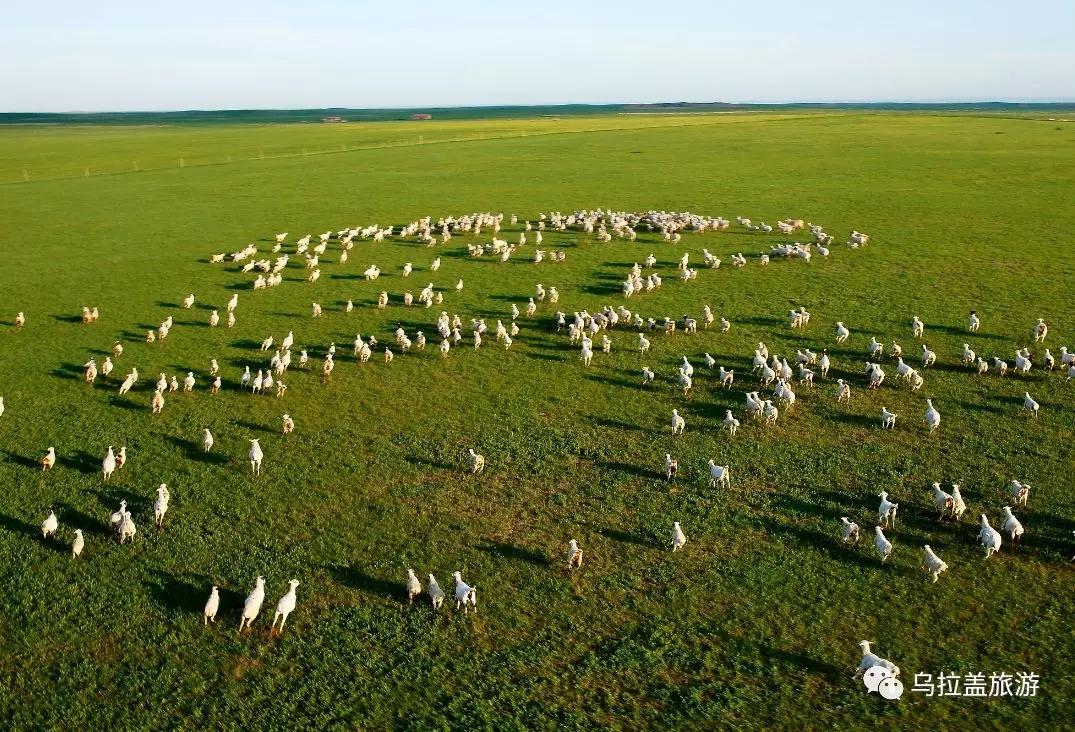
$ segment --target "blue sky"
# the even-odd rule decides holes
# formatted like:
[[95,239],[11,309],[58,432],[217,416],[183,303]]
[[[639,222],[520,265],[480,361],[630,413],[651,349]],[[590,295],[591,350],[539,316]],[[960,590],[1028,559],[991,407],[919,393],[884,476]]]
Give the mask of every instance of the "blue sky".
[[347,2],[343,0],[177,0],[169,4],[150,0],[42,0],[14,3],[0,11],[0,112],[337,107],[407,107],[473,105],[685,101],[781,102],[798,101],[1075,101],[1075,0],[911,0],[704,2],[700,0],[551,0],[523,3],[487,0]]

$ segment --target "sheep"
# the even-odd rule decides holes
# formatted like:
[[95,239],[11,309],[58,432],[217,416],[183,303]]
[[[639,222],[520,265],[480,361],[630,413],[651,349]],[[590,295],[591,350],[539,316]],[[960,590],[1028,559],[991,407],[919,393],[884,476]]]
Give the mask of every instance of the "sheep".
[[431,599],[433,610],[436,611],[441,607],[444,599],[444,593],[437,582],[433,574],[431,572],[428,576],[428,586],[427,591]]
[[258,439],[249,439],[251,446],[248,453],[248,458],[251,464],[252,469],[252,473],[255,478],[260,476],[261,468],[264,455]]
[[836,324],[836,343],[841,344],[847,341],[850,335],[850,331],[844,326],[843,322],[838,321]]
[[979,533],[979,541],[985,548],[985,558],[988,559],[992,553],[999,552],[1002,544],[1002,535],[991,527],[985,514],[983,513],[980,520],[981,529]]
[[723,487],[730,488],[730,471],[727,465],[723,466],[717,465],[713,459],[708,459],[708,464],[710,471],[710,479],[709,483],[710,487],[715,488],[719,485]]
[[188,372],[188,373],[183,382],[183,392],[192,392],[194,388],[195,384],[195,380],[193,372]]
[[169,393],[173,393],[179,391],[179,383],[175,375],[173,375],[169,384],[169,390],[168,388]]
[[4,401],[2,396],[0,396],[0,416],[2,416],[5,410],[5,408]]
[[128,539],[133,540],[137,530],[129,511],[124,511],[122,520],[118,529],[119,540],[121,545]]
[[20,329],[26,324],[26,319],[23,311],[19,311],[16,316],[15,321],[15,326]]
[[837,379],[837,402],[840,403],[846,401],[849,405],[851,396],[850,386],[842,379]]
[[457,604],[456,609],[463,608],[464,615],[466,613],[468,604],[475,614],[477,613],[476,600],[476,587],[469,586],[462,580],[460,571],[457,571],[452,574],[455,581],[455,599]]
[[122,355],[124,350],[121,341],[115,341],[113,348],[113,353],[114,357],[118,360]]
[[1011,482],[1011,491],[1014,504],[1026,507],[1028,503],[1029,493],[1031,486],[1018,480],[1014,479]]
[[195,299],[195,294],[191,293],[183,299],[183,307],[186,309],[190,309],[194,305]]
[[158,530],[162,529],[164,517],[168,510],[170,497],[166,484],[161,483],[157,490],[157,498],[154,504],[154,517],[156,526]]
[[924,333],[924,324],[916,314],[913,318],[913,336],[916,338],[921,338]]
[[78,558],[81,554],[84,548],[85,542],[82,531],[81,529],[75,529],[75,537],[72,543],[72,555],[71,553],[72,560]]
[[670,456],[670,453],[665,455],[664,469],[666,480],[672,481],[678,474],[678,460]]
[[680,523],[677,521],[673,524],[672,547],[673,554],[687,543],[687,538],[681,527]]
[[885,378],[885,373],[879,365],[871,363],[867,363],[867,371],[868,381],[867,388],[872,389],[877,389],[883,382]]
[[54,447],[51,446],[47,448],[46,455],[41,459],[42,470],[51,470],[56,462],[56,455]]
[[711,369],[715,366],[716,362],[714,358],[707,352],[705,352],[703,360],[704,364],[707,368]]
[[114,533],[118,535],[120,527],[123,521],[126,510],[127,503],[125,500],[121,500],[117,511],[111,514],[109,518],[109,527],[112,531]]
[[58,529],[58,519],[51,505],[49,511],[48,515],[41,525],[42,534],[44,539],[51,537],[55,538],[56,533]]
[[441,258],[437,257],[430,265],[430,270],[434,272],[438,271],[441,265]]
[[859,527],[856,523],[852,522],[846,517],[841,517],[841,540],[843,544],[848,544],[857,545],[860,531]]
[[681,417],[676,409],[672,409],[672,435],[683,434],[685,427],[685,420]]
[[988,371],[988,364],[985,360],[980,357],[978,357],[976,362],[977,366],[975,376],[980,376]]
[[234,327],[236,320],[234,313],[230,312],[228,314],[227,327],[230,328]]
[[1015,360],[1015,371],[1024,376],[1029,373],[1032,367],[1032,361],[1029,357],[1029,352],[1024,353],[1017,350]]
[[941,420],[941,414],[933,407],[931,399],[926,399],[927,409],[924,416],[926,422],[930,429],[929,434],[933,434],[935,430],[939,427]]
[[485,457],[475,452],[473,448],[468,448],[468,466],[471,474],[476,474],[482,472],[485,466]]
[[116,468],[116,461],[112,446],[108,446],[106,455],[103,460],[102,465],[102,471],[103,481],[106,483]]
[[1046,337],[1048,332],[1048,327],[1043,319],[1039,317],[1035,330],[1035,343],[1039,342],[1044,343]]
[[312,317],[316,318],[321,316],[322,312],[322,308],[320,304],[316,302],[312,302]]
[[163,396],[163,392],[157,389],[151,399],[151,414],[159,414],[163,409],[165,401]]
[[592,350],[589,346],[584,343],[581,350],[581,358],[585,366],[590,366],[593,354]]
[[264,599],[264,577],[258,576],[255,581],[255,587],[245,600],[241,616],[239,632],[241,633],[245,629],[249,629],[260,612]]
[[642,385],[644,386],[648,384],[654,380],[655,376],[654,372],[646,366],[642,367],[642,372],[643,380]]
[[290,434],[294,430],[295,426],[294,420],[290,416],[289,414],[284,414],[282,417],[282,426],[284,435]]
[[968,329],[970,332],[977,333],[980,327],[980,318],[976,315],[976,311],[971,310],[969,314],[968,321]]
[[1004,506],[1003,508],[1005,519],[1003,526],[1003,530],[1008,533],[1012,544],[1013,551],[1018,548],[1025,531],[1023,526],[1013,514],[1010,506]]
[[279,618],[280,624],[276,634],[282,633],[286,621],[291,612],[293,612],[297,604],[296,589],[300,582],[292,578],[289,582],[289,590],[278,602],[275,615],[270,630],[270,635],[276,627],[276,622]]
[[722,317],[720,318],[721,328],[721,333],[728,333],[731,328],[731,323],[726,318]]
[[967,507],[961,495],[959,484],[952,484],[952,490],[951,494],[953,502],[952,516],[957,522],[966,511]]
[[156,335],[155,331],[151,330],[147,330],[146,343],[151,344],[156,341]]
[[1024,409],[1030,412],[1033,417],[1038,417],[1039,405],[1029,394],[1029,392],[1025,392],[1024,405]]
[[876,666],[880,666],[886,669],[893,678],[900,676],[900,669],[890,661],[879,657],[873,654],[870,649],[871,641],[862,640],[858,644],[862,652],[862,658],[852,678],[856,679],[870,669]]
[[976,353],[970,348],[969,344],[965,343],[964,342],[961,363],[964,365],[970,365],[976,361]]
[[114,367],[114,365],[111,360],[107,355],[100,368],[100,372],[103,376],[108,377],[112,371]]
[[420,595],[422,590],[421,585],[413,569],[407,569],[406,593],[408,601],[408,604],[413,605],[414,598]]
[[650,341],[644,337],[643,333],[639,333],[639,356],[643,355],[649,350],[650,346]]
[[875,547],[883,565],[892,552],[892,544],[884,535],[881,526],[875,526]]
[[569,542],[568,561],[568,570],[581,570],[583,559],[583,552],[579,546],[578,541],[572,538]]
[[774,406],[770,400],[764,400],[764,420],[767,425],[774,426],[778,420],[779,414],[779,410]]
[[869,347],[869,352],[872,357],[878,358],[882,356],[883,352],[883,343],[878,342],[875,337],[871,337],[871,341]]
[[92,357],[84,366],[85,370],[84,375],[85,382],[89,384],[93,384],[97,376],[98,370],[94,359]]
[[203,445],[203,452],[209,452],[213,446],[215,441],[213,436],[209,428],[204,428]]
[[922,356],[923,368],[926,368],[936,363],[936,353],[930,350],[925,343],[922,346]]
[[952,515],[954,518],[955,502],[952,496],[942,490],[939,483],[935,482],[932,485],[933,493],[936,507],[940,513],[939,520],[943,520],[946,515]]
[[878,495],[881,499],[878,509],[878,520],[880,524],[892,528],[894,525],[898,508],[898,504],[889,501],[887,492],[883,491]]
[[882,405],[882,419],[881,424],[882,428],[894,429],[896,419],[898,415],[889,411]]

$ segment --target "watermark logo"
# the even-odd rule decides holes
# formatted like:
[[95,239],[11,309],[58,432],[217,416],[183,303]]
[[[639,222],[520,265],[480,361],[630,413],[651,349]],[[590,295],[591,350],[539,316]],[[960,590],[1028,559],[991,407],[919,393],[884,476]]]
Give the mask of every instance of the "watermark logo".
[[903,695],[904,687],[901,681],[897,678],[885,667],[878,665],[870,668],[863,674],[863,682],[869,693],[877,692],[884,698],[890,700],[897,700]]

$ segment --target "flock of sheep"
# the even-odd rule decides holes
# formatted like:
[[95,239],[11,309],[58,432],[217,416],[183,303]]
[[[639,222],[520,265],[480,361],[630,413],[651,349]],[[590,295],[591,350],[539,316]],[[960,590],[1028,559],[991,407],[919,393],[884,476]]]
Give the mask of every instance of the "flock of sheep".
[[[483,229],[493,235],[491,244],[466,244],[470,257],[494,256],[505,262],[532,242],[534,263],[565,261],[565,252],[540,249],[544,232],[578,232],[606,243],[616,238],[634,241],[640,231],[656,232],[669,247],[681,243],[683,233],[728,230],[732,223],[725,219],[685,213],[585,211],[541,214],[535,225],[526,220],[515,244],[499,237],[505,216],[483,213],[438,219],[424,218],[402,227],[354,227],[297,239],[292,252],[282,253],[289,234],[277,234],[270,258],[257,259],[258,245],[210,256],[210,263],[242,263],[242,273],[257,272],[253,290],[279,286],[292,257],[303,257],[308,282],[317,282],[329,247],[335,239],[338,265],[345,264],[356,240],[382,241],[393,237],[430,246],[445,245],[456,235],[481,237]],[[709,305],[700,306],[697,317],[646,317],[627,308],[627,303],[664,285],[652,253],[642,264],[634,263],[622,284],[623,305],[591,311],[557,312],[551,317],[557,334],[564,332],[585,367],[593,365],[595,350],[609,354],[614,344],[610,334],[631,328],[640,360],[649,353],[651,338],[695,333],[719,322]],[[752,360],[760,388],[773,388],[771,399],[754,390],[746,393],[745,417],[767,427],[778,423],[781,409],[791,412],[799,400],[793,388],[812,388],[816,378],[827,379],[833,360],[826,351],[798,350],[791,359],[773,354],[759,342]],[[921,342],[921,370],[906,363],[902,347],[894,341],[886,352],[883,342],[871,337],[864,369],[865,388],[878,390],[886,380],[886,366],[895,370],[890,384],[904,382],[913,393],[922,389],[925,373],[939,360],[937,354]],[[287,388],[281,379],[293,364],[294,331],[289,331],[277,346],[272,334],[262,341],[260,352],[275,351],[268,364],[254,375],[247,365],[234,386],[283,397]],[[780,243],[757,255],[759,267],[779,258],[810,262],[812,256],[830,257],[833,240],[821,227],[791,219],[776,223],[782,236],[809,230],[810,243]],[[1069,380],[1075,377],[1075,354],[1061,347],[1059,360],[1044,346],[1049,327],[1040,319],[1033,329],[1034,342],[1045,350],[1036,357],[1027,347],[1014,351],[1014,374],[1025,375],[1038,363],[1043,370],[1066,369]],[[534,318],[540,305],[558,303],[560,293],[539,283],[520,309],[515,303],[493,330],[494,343],[509,349],[520,330],[519,319]],[[1006,505],[1001,532],[993,528],[982,512],[978,537],[987,557],[1000,549],[1005,534],[1015,548],[1026,530]],[[440,337],[438,348],[443,359],[464,340],[464,319],[441,310],[429,328]],[[874,545],[883,564],[894,549],[883,531],[894,526],[899,506],[881,491]],[[194,391],[198,382],[192,370],[183,380],[160,373],[150,401],[151,412],[162,413],[165,393]],[[947,493],[935,482],[931,491],[941,519],[958,522],[967,508],[957,484]],[[401,355],[425,348],[428,338],[423,330],[411,335],[399,326],[390,345],[383,348],[385,363],[392,363],[394,346]],[[405,584],[408,603],[424,592],[437,610],[445,595],[431,572],[424,589],[413,569],[408,569]],[[264,579],[258,576],[241,612],[240,631],[251,627],[265,599]],[[84,364],[84,380],[92,385],[100,374],[108,378],[125,348],[117,341],[99,368],[94,357]],[[409,289],[398,296],[402,307],[441,305],[446,295],[430,282],[415,297]],[[137,529],[124,501],[110,519],[110,526],[120,544],[133,540]],[[454,571],[456,609],[476,612],[476,589]],[[278,605],[270,633],[295,609],[298,581],[293,579]],[[730,390],[737,376],[705,352],[704,368],[716,376],[716,387]],[[990,363],[965,344],[959,361],[976,377],[990,372]],[[379,344],[375,335],[356,335],[352,353],[358,363],[366,363]],[[104,482],[128,460],[125,446],[115,453],[110,445],[101,465]],[[689,395],[698,374],[684,355],[675,379],[684,396]],[[949,567],[928,545],[923,546],[923,563],[933,582]],[[898,676],[898,667],[872,654],[869,642],[861,641],[863,660],[855,674],[881,664]],[[709,485],[730,488],[731,468],[708,460]],[[161,529],[169,506],[168,487],[161,484],[154,505],[154,523]],[[838,529],[841,542],[857,545],[861,528],[844,516]],[[678,278],[686,284],[699,278],[687,252],[677,259]],[[251,439],[248,457],[254,478],[261,474],[264,453],[258,439]],[[928,398],[922,417],[930,435],[941,427],[941,413]],[[489,327],[481,317],[469,322],[473,348],[482,348]],[[171,315],[145,336],[148,344],[166,340],[175,323]],[[329,381],[338,356],[335,342],[326,347],[320,373]],[[805,307],[789,311],[788,327],[804,331],[811,320]],[[568,570],[581,570],[583,549],[571,538],[567,553]],[[1012,480],[1012,504],[1026,507],[1031,486]],[[224,381],[215,358],[207,369],[210,393],[219,393]],[[218,587],[213,586],[202,619],[215,622],[220,602]],[[675,553],[687,544],[687,535],[678,521],[672,525],[670,546]],[[44,539],[56,537],[60,522],[52,508],[41,527]],[[485,457],[469,448],[467,462],[470,473],[481,473],[486,465]],[[836,380],[836,403],[849,403],[852,385],[843,378]],[[664,476],[670,481],[678,476],[679,462],[672,454],[664,454]],[[773,227],[740,217],[737,225],[748,231],[770,234]],[[734,438],[743,423],[727,409],[722,428]],[[227,327],[235,327],[239,296],[236,292],[226,304]],[[681,435],[688,425],[677,409],[672,409],[671,435]],[[845,244],[852,251],[868,244],[870,237],[854,230]],[[898,415],[881,406],[880,428],[896,429]],[[133,367],[119,386],[119,394],[127,394],[140,379]],[[916,314],[911,321],[911,338],[924,340],[926,325]],[[852,332],[843,322],[835,322],[834,343],[846,343]],[[71,557],[80,557],[86,544],[81,529],[75,529]],[[703,268],[718,269],[723,262],[703,248]],[[56,450],[50,446],[40,463],[45,471],[56,465]],[[1026,391],[1024,409],[1036,418],[1041,407]],[[967,321],[967,333],[979,332],[981,318],[972,310]],[[1008,362],[993,356],[993,371],[1003,377],[1009,371]],[[642,388],[657,380],[656,372],[642,365]],[[298,349],[297,368],[307,368],[310,357],[307,348]],[[282,415],[283,435],[295,430],[295,421],[286,413]],[[379,278],[380,267],[372,263],[362,274],[369,281]],[[387,308],[392,298],[384,290],[377,295],[376,308]],[[744,268],[748,259],[741,252],[731,256],[732,267]],[[215,437],[205,428],[201,445],[211,452]],[[83,308],[83,323],[99,318],[97,308]],[[734,324],[720,316],[718,330],[726,334]],[[221,325],[219,310],[210,312],[209,327]],[[400,267],[405,280],[415,271],[412,261]],[[323,315],[319,301],[312,302],[312,317]],[[184,297],[183,308],[193,308],[195,294]],[[27,326],[22,311],[15,317],[16,328]],[[437,273],[442,260],[437,256],[427,269]],[[343,310],[351,313],[355,304],[349,299]],[[463,290],[463,279],[457,280],[455,291]]]

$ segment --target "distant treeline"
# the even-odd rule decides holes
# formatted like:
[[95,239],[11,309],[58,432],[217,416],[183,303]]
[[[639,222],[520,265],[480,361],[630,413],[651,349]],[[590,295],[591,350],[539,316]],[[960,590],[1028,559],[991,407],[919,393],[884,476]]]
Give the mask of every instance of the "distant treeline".
[[416,114],[430,114],[434,120],[459,120],[529,118],[545,116],[574,116],[653,112],[671,113],[680,112],[791,111],[814,110],[952,112],[972,112],[1006,114],[1075,113],[1075,103],[1023,103],[991,102],[948,104],[882,103],[842,104],[833,103],[771,104],[680,103],[643,104],[518,106],[387,109],[357,109],[335,108],[287,110],[196,110],[165,112],[45,113],[0,113],[0,125],[29,124],[157,125],[162,124],[247,124],[397,121],[407,120]]

